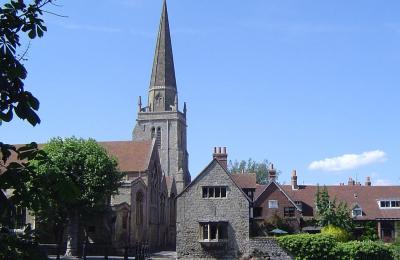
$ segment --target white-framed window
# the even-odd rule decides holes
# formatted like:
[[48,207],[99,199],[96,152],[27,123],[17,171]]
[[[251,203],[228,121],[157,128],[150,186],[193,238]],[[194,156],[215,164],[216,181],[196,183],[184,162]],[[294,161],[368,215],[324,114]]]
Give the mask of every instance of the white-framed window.
[[356,208],[353,208],[352,212],[352,216],[355,217],[361,216],[363,215],[362,210],[362,208],[358,207],[354,207]]
[[302,201],[295,201],[296,206],[301,210],[302,210],[303,205]]
[[388,209],[391,208],[400,208],[400,200],[382,200],[378,201],[378,204],[380,208]]
[[223,240],[228,238],[228,234],[227,227],[228,227],[227,223],[223,222],[211,222],[207,223],[199,223],[200,225],[200,241],[216,241]]
[[268,203],[268,208],[278,208],[278,200],[269,200]]

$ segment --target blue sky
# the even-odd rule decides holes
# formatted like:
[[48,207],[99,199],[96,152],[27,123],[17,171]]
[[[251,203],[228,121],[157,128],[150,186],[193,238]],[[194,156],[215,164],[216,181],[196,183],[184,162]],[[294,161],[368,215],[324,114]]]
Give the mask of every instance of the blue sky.
[[[274,0],[233,1],[223,0],[182,1],[169,0],[168,4],[176,73],[180,102],[188,103],[188,139],[191,175],[195,176],[209,163],[213,146],[228,146],[229,159],[269,159],[282,173],[279,181],[289,183],[291,169],[297,169],[300,183],[336,184],[347,181],[350,176],[364,182],[366,176],[371,176],[374,184],[400,184],[400,126],[399,122],[400,74],[400,2],[396,0],[381,1],[361,0],[356,1]],[[43,122],[34,128],[18,120],[0,127],[2,141],[11,143],[44,142],[54,136],[92,137],[100,141],[129,140],[135,123],[137,98],[140,94],[146,100],[162,0],[59,0],[60,7],[48,8],[69,18],[46,16],[48,31],[44,38],[31,42],[27,64],[29,73],[26,85],[41,101],[40,116]]]

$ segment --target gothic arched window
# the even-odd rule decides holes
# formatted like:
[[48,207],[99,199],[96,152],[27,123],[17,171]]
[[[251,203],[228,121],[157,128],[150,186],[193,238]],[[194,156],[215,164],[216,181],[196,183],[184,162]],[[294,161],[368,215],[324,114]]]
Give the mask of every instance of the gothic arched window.
[[155,138],[156,136],[155,130],[154,126],[151,130],[151,139]]
[[160,223],[163,224],[165,223],[165,196],[163,195],[161,195],[160,201],[161,199],[160,208],[161,206],[160,213]]
[[172,193],[170,197],[170,225],[174,225],[175,223],[175,194]]
[[156,143],[158,148],[162,147],[161,146],[161,129],[159,126],[157,129],[157,136]]
[[143,193],[139,192],[136,195],[136,224],[140,225],[143,224],[143,209],[144,205],[143,204],[144,202],[143,197]]

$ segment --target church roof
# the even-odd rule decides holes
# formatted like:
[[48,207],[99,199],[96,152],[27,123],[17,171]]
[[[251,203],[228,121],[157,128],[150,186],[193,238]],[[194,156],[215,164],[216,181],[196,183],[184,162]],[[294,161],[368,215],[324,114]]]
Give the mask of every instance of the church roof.
[[161,86],[166,87],[171,87],[176,88],[176,82],[174,65],[172,48],[168,16],[166,1],[164,0],[161,18],[159,28],[156,47],[153,64],[150,86],[150,88],[159,87]]
[[111,155],[117,157],[119,170],[123,172],[145,172],[148,168],[153,148],[153,142],[150,140],[146,140],[144,141],[121,141],[103,142],[99,142],[107,151]]

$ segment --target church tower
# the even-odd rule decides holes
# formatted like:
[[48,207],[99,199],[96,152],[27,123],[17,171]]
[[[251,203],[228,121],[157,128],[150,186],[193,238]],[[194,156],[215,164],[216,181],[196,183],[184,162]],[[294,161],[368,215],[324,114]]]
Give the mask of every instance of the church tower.
[[189,184],[191,179],[188,167],[187,136],[186,133],[186,105],[184,103],[183,112],[179,111],[178,96],[173,57],[166,1],[164,0],[158,34],[148,95],[148,101],[147,106],[142,107],[141,97],[139,97],[137,122],[133,132],[133,140],[142,140],[155,138],[159,151],[162,169],[164,174],[175,178],[178,194]]

